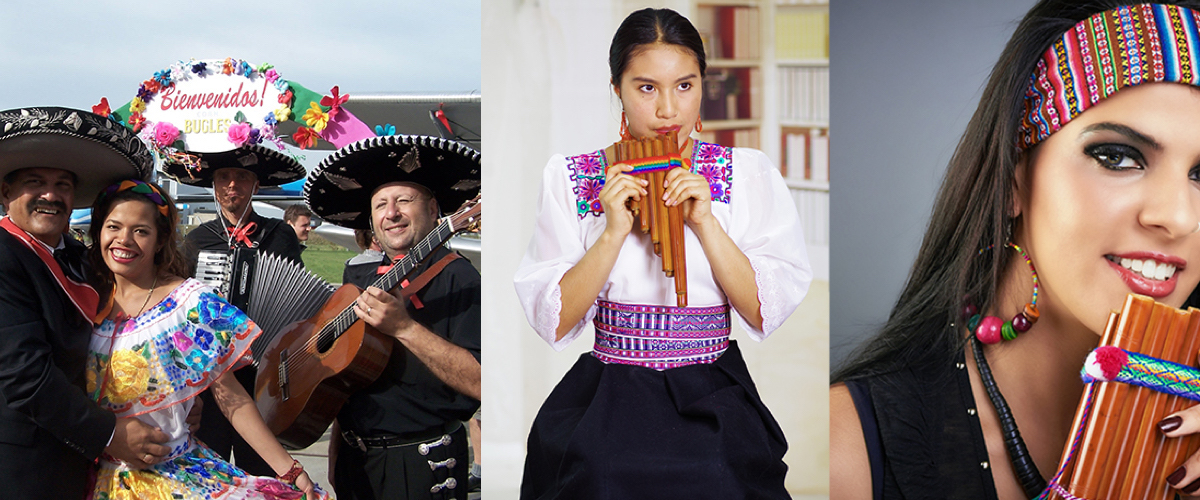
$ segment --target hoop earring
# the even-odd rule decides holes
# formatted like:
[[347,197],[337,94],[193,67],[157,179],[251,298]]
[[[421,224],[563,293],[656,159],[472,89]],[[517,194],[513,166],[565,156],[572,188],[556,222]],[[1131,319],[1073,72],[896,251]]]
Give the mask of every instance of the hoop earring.
[[702,119],[698,117],[695,127],[695,132],[699,133],[703,131]]
[[633,138],[628,129],[627,121],[626,116],[624,111],[622,111],[620,128],[619,133],[622,140],[629,140],[633,139]]
[[[1004,340],[1011,340],[1016,338],[1018,334],[1028,331],[1039,318],[1040,314],[1037,305],[1040,286],[1039,276],[1033,263],[1027,252],[1015,243],[1009,241],[1003,246],[1015,249],[1027,264],[1032,274],[1033,288],[1032,299],[1019,311],[1007,322],[995,316],[984,316],[974,304],[968,303],[964,308],[962,316],[967,322],[968,330],[974,333],[977,339],[986,344],[994,344]],[[992,247],[980,250],[981,253],[992,249]]]

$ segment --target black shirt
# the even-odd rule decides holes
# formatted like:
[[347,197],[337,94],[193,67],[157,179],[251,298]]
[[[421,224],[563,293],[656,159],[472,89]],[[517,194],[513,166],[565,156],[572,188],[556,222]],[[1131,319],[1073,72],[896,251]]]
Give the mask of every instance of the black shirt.
[[[393,350],[386,369],[379,379],[366,388],[352,395],[337,417],[342,428],[364,436],[416,434],[443,426],[446,422],[469,420],[479,406],[479,401],[463,395],[441,381],[416,357],[394,340]],[[415,296],[424,306],[417,310],[410,301],[407,309],[413,318],[434,333],[465,349],[480,361],[481,299],[480,275],[467,259],[461,258],[450,263]],[[376,280],[374,273],[360,272],[346,275],[354,285],[364,288]],[[449,253],[448,249],[440,248],[413,272],[414,277]],[[375,268],[388,262],[386,256],[377,263],[362,268]]]
[[847,380],[846,384],[853,395],[863,429],[871,465],[875,499],[938,499],[995,500],[997,496],[990,466],[984,467],[989,458],[977,411],[970,411],[975,405],[964,355],[961,351],[953,363],[912,365],[898,370],[864,378]]
[[[262,252],[280,255],[302,265],[300,243],[293,230],[279,219],[267,218],[252,212],[247,217],[245,224],[256,223],[256,229],[248,236]],[[182,248],[183,254],[190,266],[193,275],[199,252],[203,250],[228,252],[230,248],[228,234],[232,234],[233,229],[221,214],[215,219],[200,225],[185,236]],[[238,246],[244,248],[246,244],[235,242]]]

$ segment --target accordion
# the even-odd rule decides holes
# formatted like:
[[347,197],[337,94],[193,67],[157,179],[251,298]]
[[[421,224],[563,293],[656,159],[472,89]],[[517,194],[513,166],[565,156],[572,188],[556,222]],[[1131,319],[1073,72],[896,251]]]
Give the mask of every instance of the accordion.
[[264,332],[252,343],[251,351],[256,365],[273,339],[289,324],[311,318],[334,293],[335,287],[308,271],[301,265],[275,254],[263,253],[251,248],[239,248],[232,251],[200,251],[196,268],[195,278],[219,290],[226,300],[246,313]]

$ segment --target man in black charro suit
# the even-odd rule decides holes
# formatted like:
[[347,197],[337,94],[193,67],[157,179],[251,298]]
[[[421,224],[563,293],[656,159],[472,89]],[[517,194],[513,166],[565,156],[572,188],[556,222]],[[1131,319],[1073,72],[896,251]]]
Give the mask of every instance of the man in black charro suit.
[[84,391],[96,383],[85,381],[85,359],[99,296],[87,283],[86,247],[66,233],[72,208],[87,206],[102,187],[121,179],[147,178],[153,163],[150,154],[133,133],[108,118],[78,110],[59,108],[33,108],[0,112],[0,196],[7,216],[0,220],[0,342],[0,481],[7,497],[26,499],[83,499],[92,463],[103,451],[136,467],[155,463],[170,450],[162,445],[169,437],[134,418],[121,419],[97,406]]

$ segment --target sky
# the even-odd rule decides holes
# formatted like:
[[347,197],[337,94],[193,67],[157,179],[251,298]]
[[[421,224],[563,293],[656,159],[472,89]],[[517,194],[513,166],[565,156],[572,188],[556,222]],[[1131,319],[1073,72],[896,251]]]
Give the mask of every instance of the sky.
[[237,58],[255,64],[272,63],[281,76],[320,93],[338,84],[343,94],[397,92],[452,92],[480,90],[480,0],[409,1],[385,0],[326,2],[299,0],[285,3],[244,0],[131,2],[112,0],[23,0],[0,5],[0,110],[32,106],[62,106],[88,110],[106,96],[114,109],[131,100],[141,81],[178,60]]

